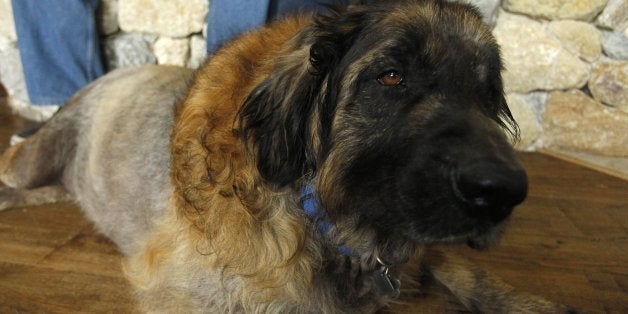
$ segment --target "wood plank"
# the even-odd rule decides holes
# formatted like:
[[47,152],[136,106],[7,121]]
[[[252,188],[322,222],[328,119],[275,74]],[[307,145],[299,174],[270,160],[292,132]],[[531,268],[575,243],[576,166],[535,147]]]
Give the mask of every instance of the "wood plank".
[[66,203],[16,209],[2,212],[0,222],[0,252],[4,252],[0,256],[0,261],[34,265],[76,236],[80,230],[90,225],[83,217],[79,210],[73,205]]
[[62,271],[44,267],[35,267],[27,265],[0,262],[0,313],[37,312],[76,313],[117,312],[115,313],[132,312],[136,310],[129,285],[125,279],[118,276],[113,277],[94,275],[80,271]]

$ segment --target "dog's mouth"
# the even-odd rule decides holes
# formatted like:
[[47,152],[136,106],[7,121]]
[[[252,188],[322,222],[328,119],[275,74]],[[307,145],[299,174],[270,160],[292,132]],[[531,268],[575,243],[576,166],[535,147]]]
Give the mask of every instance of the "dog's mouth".
[[[503,233],[508,223],[508,217],[499,222],[485,221],[476,221],[467,231],[450,234],[445,234],[431,235],[423,233],[417,233],[411,232],[410,238],[416,243],[427,244],[465,244],[474,249],[484,249],[496,243]],[[444,223],[442,227],[447,228],[448,224]]]
[[478,234],[471,236],[467,237],[466,244],[471,248],[480,250],[489,247],[497,242],[503,233],[507,224],[507,221],[504,221],[490,228],[482,234]]

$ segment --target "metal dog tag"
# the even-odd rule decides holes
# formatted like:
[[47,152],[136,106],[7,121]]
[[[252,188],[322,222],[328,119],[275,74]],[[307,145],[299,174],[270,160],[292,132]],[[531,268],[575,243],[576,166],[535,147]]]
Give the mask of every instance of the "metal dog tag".
[[381,266],[380,269],[374,272],[373,277],[376,289],[382,294],[387,295],[391,297],[396,298],[400,295],[400,288],[401,284],[400,280],[390,276],[389,272],[389,268],[385,266]]

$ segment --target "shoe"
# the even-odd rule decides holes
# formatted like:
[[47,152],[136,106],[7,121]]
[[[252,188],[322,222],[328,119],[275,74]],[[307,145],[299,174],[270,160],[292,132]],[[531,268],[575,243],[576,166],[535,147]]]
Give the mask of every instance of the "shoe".
[[17,134],[12,135],[10,139],[10,145],[13,146],[23,141],[27,138],[35,133],[40,129],[43,124],[30,129],[26,130]]
[[14,97],[9,97],[8,100],[9,107],[11,107],[15,113],[24,118],[32,121],[43,122],[49,120],[58,110],[61,106],[56,104],[46,105],[34,105],[27,101],[21,100]]

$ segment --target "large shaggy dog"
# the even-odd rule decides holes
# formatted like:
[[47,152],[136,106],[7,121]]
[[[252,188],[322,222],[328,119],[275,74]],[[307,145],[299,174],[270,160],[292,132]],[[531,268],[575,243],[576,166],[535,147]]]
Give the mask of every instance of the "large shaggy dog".
[[219,50],[194,76],[181,68],[152,66],[113,72],[82,90],[35,135],[7,151],[0,162],[0,177],[15,193],[59,181],[80,204],[102,233],[111,238],[128,258],[124,267],[146,310],[160,312],[371,312],[416,292],[422,271],[442,282],[472,310],[495,312],[527,311],[550,312],[563,309],[539,298],[517,295],[497,279],[462,267],[449,256],[426,255],[430,243],[463,242],[482,247],[494,240],[514,206],[524,199],[528,187],[525,172],[508,142],[505,129],[517,129],[503,97],[498,46],[475,9],[465,5],[432,0],[416,0],[351,7],[326,16],[289,18],[242,36]]

